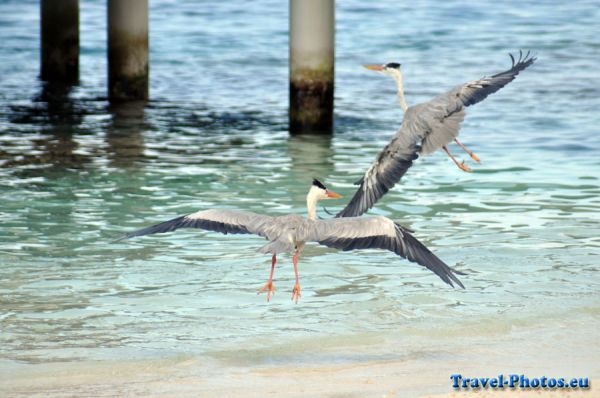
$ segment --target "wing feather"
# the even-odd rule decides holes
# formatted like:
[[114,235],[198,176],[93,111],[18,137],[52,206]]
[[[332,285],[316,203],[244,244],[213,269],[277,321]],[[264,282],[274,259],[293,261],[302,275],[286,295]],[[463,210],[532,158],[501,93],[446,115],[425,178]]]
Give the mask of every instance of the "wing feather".
[[254,234],[265,237],[270,240],[275,240],[281,233],[281,227],[274,217],[249,212],[234,210],[224,210],[210,209],[182,216],[145,228],[126,234],[124,238],[129,238],[158,233],[166,233],[182,228],[197,228],[227,234]]
[[419,108],[410,108],[405,115],[401,128],[379,154],[374,162],[359,181],[360,185],[352,198],[345,208],[336,215],[337,218],[346,217],[358,217],[367,211],[399,181],[413,164],[416,159],[421,148],[419,144],[423,137],[420,132],[424,131],[415,115]]
[[366,217],[362,218],[354,217],[349,218],[318,220],[309,225],[309,229],[306,233],[306,240],[316,241],[322,245],[346,251],[358,249],[382,249],[390,251],[400,256],[427,268],[433,272],[445,282],[451,286],[457,285],[463,288],[465,287],[455,274],[462,274],[451,268],[434,254],[405,228],[389,219],[384,217]]
[[531,55],[530,50],[524,55],[520,50],[519,58],[516,62],[512,54],[509,55],[512,61],[512,65],[510,69],[499,73],[489,77],[484,77],[481,79],[470,82],[456,88],[450,92],[458,99],[463,106],[469,106],[477,103],[481,101],[491,94],[496,92],[515,79],[519,73],[534,63],[537,58]]
[[459,109],[459,110],[453,113],[448,112],[440,113],[440,117],[431,117],[428,123],[428,134],[423,138],[420,154],[425,155],[429,154],[437,150],[451,142],[458,136],[460,129],[460,125],[464,119],[465,115],[464,107]]
[[511,68],[505,71],[460,85],[426,103],[422,115],[429,126],[429,131],[422,143],[422,149],[420,153],[424,155],[436,151],[454,140],[459,135],[460,125],[465,115],[464,108],[482,101],[491,94],[496,92],[515,79],[520,72],[534,63],[536,59],[528,53],[524,55],[521,51],[516,63],[513,54],[509,54],[512,62]]

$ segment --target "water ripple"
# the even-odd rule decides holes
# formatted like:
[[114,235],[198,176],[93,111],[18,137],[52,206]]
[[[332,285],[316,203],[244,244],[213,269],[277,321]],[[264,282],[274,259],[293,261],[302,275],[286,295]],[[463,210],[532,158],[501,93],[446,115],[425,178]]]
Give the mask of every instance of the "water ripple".
[[[270,0],[241,6],[238,1],[193,3],[151,2],[151,102],[111,107],[106,100],[105,3],[95,0],[81,5],[81,84],[71,89],[42,85],[36,80],[38,55],[37,1],[0,3],[0,31],[8,38],[0,49],[0,217],[0,353],[7,359],[30,362],[137,357],[205,353],[221,358],[282,361],[307,350],[328,361],[327,348],[381,342],[396,335],[411,340],[411,354],[429,348],[414,346],[418,336],[456,338],[502,334],[575,316],[597,316],[600,207],[598,113],[597,61],[600,51],[594,32],[600,16],[596,2],[484,2],[466,5],[461,2],[399,4],[395,2],[339,2],[337,11],[336,118],[334,137],[289,137],[287,133],[287,4]],[[470,109],[460,138],[483,159],[470,175],[457,170],[442,152],[418,160],[406,176],[371,212],[394,218],[412,229],[442,260],[464,272],[465,290],[449,289],[432,274],[389,253],[374,251],[344,253],[309,246],[300,264],[303,292],[302,305],[293,305],[288,296],[294,280],[290,259],[283,255],[274,277],[278,292],[269,304],[255,293],[268,276],[269,259],[254,252],[264,242],[251,236],[224,237],[195,230],[115,244],[114,239],[130,230],[182,214],[211,207],[238,208],[275,214],[304,213],[305,190],[312,176],[322,178],[346,196],[353,194],[355,182],[401,123],[393,83],[361,69],[361,63],[402,61],[409,104],[421,102],[459,83],[503,70],[510,64],[506,52],[531,47],[540,60],[505,89]],[[338,360],[398,357],[398,353],[351,354]],[[450,148],[462,159],[459,148]]]

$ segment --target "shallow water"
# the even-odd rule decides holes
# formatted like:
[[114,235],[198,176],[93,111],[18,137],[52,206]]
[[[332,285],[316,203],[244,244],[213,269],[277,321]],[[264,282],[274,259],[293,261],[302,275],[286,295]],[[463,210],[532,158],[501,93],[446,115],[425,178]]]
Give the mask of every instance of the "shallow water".
[[[81,3],[81,84],[68,93],[51,95],[38,81],[38,1],[0,2],[0,195],[0,353],[4,370],[19,363],[105,359],[114,360],[175,357],[179,355],[208,356],[241,363],[340,362],[419,356],[441,336],[452,345],[538,327],[547,339],[574,322],[594,328],[599,319],[600,196],[600,91],[597,61],[600,57],[596,26],[600,13],[596,2],[480,2],[474,6],[455,1],[416,4],[339,2],[337,10],[336,124],[334,137],[289,137],[287,133],[287,3],[275,1],[254,2],[250,8],[240,1],[191,3],[151,2],[151,102],[115,107],[106,102],[104,1]],[[465,290],[449,288],[430,272],[388,253],[373,251],[345,253],[309,246],[300,262],[302,300],[297,306],[288,299],[294,278],[289,257],[281,256],[275,275],[276,294],[269,304],[255,292],[267,279],[270,259],[254,252],[264,241],[250,236],[226,236],[189,230],[115,243],[122,233],[182,214],[211,207],[236,208],[275,214],[305,213],[304,198],[311,176],[320,177],[348,198],[353,192],[353,185],[399,125],[401,117],[392,82],[359,68],[362,63],[401,61],[409,104],[417,103],[465,81],[509,67],[508,50],[533,49],[540,59],[513,83],[470,110],[461,132],[462,141],[483,159],[472,174],[461,173],[441,152],[417,161],[403,181],[370,212],[391,217],[410,228],[444,261],[464,272]],[[358,348],[371,343],[395,345],[388,353]],[[338,210],[344,200],[328,205]]]

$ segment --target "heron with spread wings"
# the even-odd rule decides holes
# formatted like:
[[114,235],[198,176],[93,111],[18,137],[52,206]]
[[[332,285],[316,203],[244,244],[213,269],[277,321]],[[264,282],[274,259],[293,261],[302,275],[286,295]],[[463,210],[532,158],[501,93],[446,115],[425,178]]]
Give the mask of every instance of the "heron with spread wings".
[[404,115],[401,127],[391,140],[378,155],[375,161],[357,183],[359,188],[346,207],[335,216],[337,217],[355,217],[361,215],[367,211],[400,180],[419,155],[427,155],[441,148],[447,153],[458,167],[465,171],[472,171],[463,163],[459,163],[446,146],[454,140],[475,160],[479,163],[479,158],[458,140],[460,125],[465,116],[465,108],[483,100],[489,95],[499,90],[514,79],[522,71],[535,62],[536,57],[521,53],[517,61],[510,53],[512,63],[511,68],[503,72],[466,83],[455,87],[451,90],[429,101],[409,107],[406,102],[404,94],[404,86],[399,63],[389,63],[381,65],[365,65],[368,69],[377,71],[393,78],[396,82],[398,99]]
[[268,281],[258,292],[266,291],[268,302],[275,289],[272,283],[277,254],[288,253],[292,255],[296,280],[291,297],[297,303],[301,295],[297,263],[298,257],[307,242],[316,242],[325,246],[346,251],[357,249],[382,249],[387,250],[429,269],[451,286],[457,285],[465,288],[456,275],[462,273],[451,268],[436,256],[404,227],[385,217],[360,217],[325,219],[317,219],[316,207],[319,200],[340,198],[340,195],[327,189],[321,182],[314,179],[306,198],[308,219],[296,214],[277,216],[269,216],[246,211],[222,209],[204,210],[182,216],[128,234],[123,238],[130,238],[150,234],[170,232],[180,228],[197,228],[227,234],[254,234],[265,238],[270,242],[257,251],[272,255],[271,269]]

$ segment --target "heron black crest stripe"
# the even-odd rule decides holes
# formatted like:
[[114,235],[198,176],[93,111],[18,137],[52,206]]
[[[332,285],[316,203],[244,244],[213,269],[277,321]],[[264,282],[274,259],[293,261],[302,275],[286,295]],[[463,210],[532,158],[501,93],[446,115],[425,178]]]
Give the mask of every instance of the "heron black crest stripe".
[[326,190],[326,188],[318,179],[314,178],[313,181],[312,185],[316,186],[322,189]]
[[388,64],[387,62],[386,67],[390,68],[399,69],[401,65],[401,64],[393,62],[389,63]]

